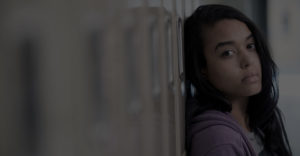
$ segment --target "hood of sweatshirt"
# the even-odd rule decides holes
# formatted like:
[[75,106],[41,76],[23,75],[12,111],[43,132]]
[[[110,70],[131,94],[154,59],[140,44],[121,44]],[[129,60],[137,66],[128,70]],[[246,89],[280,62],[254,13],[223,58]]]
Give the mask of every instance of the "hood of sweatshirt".
[[191,121],[187,128],[187,144],[188,152],[191,145],[191,143],[193,136],[213,126],[222,125],[220,126],[225,126],[231,129],[235,132],[241,135],[241,136],[249,150],[250,151],[251,155],[255,155],[250,143],[243,129],[231,115],[229,112],[225,113],[218,111],[213,110],[209,110],[194,117]]

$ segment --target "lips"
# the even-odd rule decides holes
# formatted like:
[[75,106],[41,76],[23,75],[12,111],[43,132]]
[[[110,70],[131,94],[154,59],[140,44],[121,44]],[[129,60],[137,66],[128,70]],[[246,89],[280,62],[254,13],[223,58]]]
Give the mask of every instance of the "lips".
[[247,74],[246,76],[242,78],[242,82],[249,83],[253,83],[258,81],[259,79],[259,75],[255,73],[249,73],[251,74]]

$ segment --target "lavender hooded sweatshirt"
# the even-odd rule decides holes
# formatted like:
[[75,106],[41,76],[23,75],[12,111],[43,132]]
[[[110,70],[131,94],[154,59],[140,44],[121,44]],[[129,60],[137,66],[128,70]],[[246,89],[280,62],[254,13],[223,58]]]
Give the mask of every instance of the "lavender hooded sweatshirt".
[[193,118],[190,127],[187,132],[187,144],[189,156],[256,156],[256,155],[242,128],[233,118],[229,113],[225,113],[218,111],[214,111],[210,110],[203,113]]

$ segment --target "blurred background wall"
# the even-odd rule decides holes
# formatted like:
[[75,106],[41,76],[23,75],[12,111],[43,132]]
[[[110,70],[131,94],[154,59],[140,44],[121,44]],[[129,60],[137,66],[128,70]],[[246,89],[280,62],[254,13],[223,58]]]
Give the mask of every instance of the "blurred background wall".
[[280,92],[279,105],[285,117],[286,128],[294,155],[300,155],[300,147],[299,143],[300,139],[300,117],[299,113],[300,109],[300,94],[299,90],[300,86],[300,52],[299,48],[300,26],[300,1],[290,0],[285,1],[275,0],[272,1],[270,0],[268,4],[268,29],[269,33],[268,37],[273,51],[275,60],[279,67],[279,86]]
[[211,3],[219,3],[233,6],[241,10],[257,23],[261,30],[270,38],[273,49],[281,70],[280,82],[281,88],[281,98],[280,104],[286,117],[287,127],[291,142],[297,156],[298,125],[297,104],[299,100],[297,89],[299,58],[297,50],[298,17],[299,3],[295,1],[237,0],[102,0],[47,0],[41,1],[33,0],[27,1],[12,0],[0,3],[0,125],[0,155],[11,156],[66,156],[99,155],[106,156],[111,155],[150,156],[154,155],[169,156],[185,156],[184,141],[184,101],[185,97],[182,36],[183,20],[188,16],[200,5]]

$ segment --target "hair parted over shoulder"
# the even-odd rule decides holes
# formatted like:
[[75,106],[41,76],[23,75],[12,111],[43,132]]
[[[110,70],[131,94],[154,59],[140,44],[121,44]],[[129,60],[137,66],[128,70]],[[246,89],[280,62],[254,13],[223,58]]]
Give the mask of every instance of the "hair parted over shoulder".
[[[264,134],[263,139],[265,145],[265,149],[280,156],[288,156],[292,155],[289,143],[282,120],[281,113],[277,106],[279,93],[277,82],[277,67],[273,60],[266,41],[258,29],[252,21],[240,11],[229,6],[213,4],[215,5],[203,5],[197,8],[192,15],[185,20],[184,25],[184,39],[185,61],[185,68],[188,92],[187,96],[187,107],[186,111],[187,129],[189,126],[189,122],[192,117],[206,110],[212,109],[224,112],[231,112],[231,105],[224,95],[209,83],[205,76],[201,74],[201,69],[206,68],[206,62],[204,54],[203,34],[204,28],[212,26],[217,22],[224,19],[234,19],[242,22],[247,25],[253,36],[254,37],[256,49],[261,63],[262,75],[262,89],[260,93],[249,98],[249,103],[247,109],[247,113],[249,117],[249,127],[255,131],[261,130]],[[189,93],[190,82],[196,89],[196,93],[193,98]],[[196,103],[197,107],[189,107],[188,103]]]

